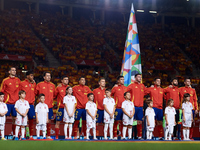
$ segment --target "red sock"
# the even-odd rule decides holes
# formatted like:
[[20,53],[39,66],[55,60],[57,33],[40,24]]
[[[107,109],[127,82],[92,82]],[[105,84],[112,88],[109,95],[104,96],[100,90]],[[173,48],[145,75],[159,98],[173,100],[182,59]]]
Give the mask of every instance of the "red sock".
[[51,123],[47,123],[47,136],[50,136],[51,130]]
[[16,125],[14,124],[12,124],[12,127],[13,135],[15,135],[15,131]]
[[82,131],[84,134],[85,137],[86,135],[86,120],[82,120]]
[[162,125],[158,125],[158,127],[159,137],[163,137],[163,126]]
[[122,136],[123,125],[122,121],[119,121],[119,135]]
[[75,120],[73,128],[74,136],[76,139],[78,130],[79,120]]
[[117,137],[117,128],[119,121],[115,121],[114,123],[113,132],[113,136],[116,137]]
[[138,124],[137,127],[137,129],[138,137],[142,137],[142,124]]
[[193,137],[193,124],[190,129],[190,133],[189,138],[192,139]]
[[35,120],[31,119],[29,121],[29,128],[30,136],[33,136],[34,125],[34,121]]
[[59,128],[55,128],[55,131],[56,139],[58,139],[59,132]]

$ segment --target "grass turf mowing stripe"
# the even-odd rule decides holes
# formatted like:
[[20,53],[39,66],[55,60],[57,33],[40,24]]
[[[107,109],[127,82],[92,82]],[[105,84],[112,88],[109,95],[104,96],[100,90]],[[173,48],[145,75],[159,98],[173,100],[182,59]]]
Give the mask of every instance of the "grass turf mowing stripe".
[[107,150],[105,149],[114,150],[125,150],[142,149],[155,150],[159,149],[164,150],[178,149],[185,150],[191,149],[196,150],[194,149],[199,149],[200,145],[200,143],[198,142],[181,142],[177,143],[169,142],[161,142],[163,143],[157,142],[149,141],[149,143],[143,142],[105,142],[85,141],[80,141],[82,142],[74,141],[0,141],[0,150],[38,150],[42,149],[43,150],[60,150],[64,149],[73,150],[83,150],[87,149],[88,150],[92,149],[97,150]]

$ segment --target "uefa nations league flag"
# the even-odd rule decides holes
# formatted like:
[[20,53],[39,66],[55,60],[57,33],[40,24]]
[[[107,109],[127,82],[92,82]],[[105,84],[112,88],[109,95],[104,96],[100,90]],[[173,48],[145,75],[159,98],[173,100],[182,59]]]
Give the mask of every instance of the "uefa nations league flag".
[[139,42],[137,26],[136,22],[135,13],[133,6],[133,4],[132,3],[128,27],[126,40],[125,44],[124,53],[122,64],[121,73],[124,77],[124,85],[127,86],[133,82],[135,78],[135,76],[134,75],[138,73],[142,74],[141,63],[140,49]]

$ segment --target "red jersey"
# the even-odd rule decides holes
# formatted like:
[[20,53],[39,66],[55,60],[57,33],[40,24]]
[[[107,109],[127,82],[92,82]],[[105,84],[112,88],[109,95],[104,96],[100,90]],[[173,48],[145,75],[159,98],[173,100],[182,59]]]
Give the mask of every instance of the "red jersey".
[[53,106],[53,102],[55,89],[55,85],[51,82],[48,82],[44,81],[39,83],[38,83],[36,87],[36,95],[38,95],[42,93],[45,95],[45,102],[48,106],[48,108],[52,108]]
[[193,107],[193,109],[198,110],[197,97],[195,89],[194,89],[190,87],[185,87],[187,86],[179,88],[181,102],[182,102],[184,94],[187,93],[191,94],[190,95],[190,102],[192,103]]
[[173,86],[172,88],[168,87],[164,89],[164,93],[168,94],[166,96],[166,105],[167,107],[167,102],[169,99],[173,99],[174,101],[174,105],[172,106],[176,109],[179,109],[180,107],[180,103],[179,90],[177,86]]
[[88,101],[88,99],[87,94],[92,93],[92,92],[88,86],[82,85],[77,85],[73,87],[73,94],[76,98],[77,100],[77,104],[76,108],[79,109],[85,109],[86,104]]
[[6,78],[2,81],[2,82],[0,90],[2,92],[5,94],[4,98],[4,102],[8,104],[15,104],[15,103],[19,98],[19,86],[20,82],[21,82],[19,78],[15,77],[8,77]]
[[144,85],[145,84],[140,83],[140,84],[137,82],[135,82],[131,84],[127,87],[127,91],[130,91],[131,95],[131,101],[134,102],[134,106],[139,107],[143,107],[144,99],[144,95],[146,88]]
[[24,90],[26,93],[25,101],[26,99],[28,101],[30,105],[33,105],[35,101],[36,86],[36,83],[32,83],[27,80],[29,79],[26,79],[20,83],[20,90]]
[[69,85],[64,85],[63,83],[61,87],[57,87],[55,90],[55,95],[54,95],[56,99],[57,96],[57,104],[58,108],[64,108],[65,105],[63,103],[63,99],[66,94],[66,89],[68,86]]
[[114,99],[116,104],[116,108],[117,108],[121,109],[122,105],[122,102],[126,99],[124,98],[124,94],[127,90],[127,87],[123,85],[119,85],[115,87],[114,86],[111,92],[111,96],[114,96]]
[[103,101],[103,100],[106,96],[105,92],[105,88],[103,89],[102,90],[100,86],[99,88],[97,88],[93,90],[94,98],[94,102],[96,103],[97,107],[97,109],[102,110],[104,110]]
[[150,94],[151,101],[152,99],[153,101],[153,107],[160,109],[163,109],[163,102],[164,92],[162,88],[161,87],[157,87],[155,84],[154,87],[147,88],[146,92],[145,90],[145,96],[146,94]]

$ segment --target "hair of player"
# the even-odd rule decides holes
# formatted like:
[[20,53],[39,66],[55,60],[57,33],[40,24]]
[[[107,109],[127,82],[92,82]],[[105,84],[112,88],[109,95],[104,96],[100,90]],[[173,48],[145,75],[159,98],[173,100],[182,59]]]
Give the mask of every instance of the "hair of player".
[[149,94],[144,96],[146,99],[151,97],[150,96]]
[[183,97],[183,99],[182,103],[186,103],[187,99],[186,101],[186,98],[191,96],[190,95],[189,93],[185,93]]
[[51,73],[48,71],[46,71],[43,73],[43,77],[45,77],[48,72],[51,76]]
[[178,80],[178,78],[174,77],[176,78],[172,78],[171,81],[172,82],[175,80],[179,81]]
[[26,94],[27,93],[23,90],[20,90],[18,94],[19,94],[19,96],[24,93]]
[[118,75],[117,80],[121,80],[119,79],[124,78],[124,76],[119,76]]
[[83,77],[85,80],[85,77],[81,76],[79,79],[79,82]]
[[88,93],[87,95],[88,99],[91,95],[95,95],[92,93]]
[[111,90],[112,89],[108,88],[104,91],[108,91],[111,92]]
[[175,101],[172,99],[168,99],[167,104],[167,106],[170,106],[171,102]]
[[188,78],[190,81],[191,78],[190,77],[186,77],[184,80],[185,83]]
[[124,98],[127,94],[127,93],[131,93],[129,92],[125,92],[124,94]]
[[69,78],[69,77],[65,75],[66,76],[62,76],[61,79],[62,80],[65,78]]
[[16,70],[16,67],[12,66],[8,68],[10,69],[9,70],[10,72],[12,68],[15,68]]
[[146,103],[149,107],[149,104],[153,102],[152,100],[148,100],[147,102],[146,100]]
[[135,78],[139,75],[143,75],[138,73],[136,75],[135,73]]
[[70,94],[68,92],[69,88],[73,88],[70,86],[69,85],[66,89],[66,95]]
[[158,79],[160,79],[160,77],[156,77],[155,79],[154,77],[154,82]]
[[103,77],[99,79],[98,82],[102,81],[100,80],[105,80],[105,78]]
[[29,74],[33,74],[35,73],[31,70],[30,70],[26,72],[26,76],[31,75]]
[[4,93],[2,92],[0,92],[0,95],[4,95]]
[[42,93],[38,95],[38,99],[40,99],[43,95],[45,98],[45,94]]

